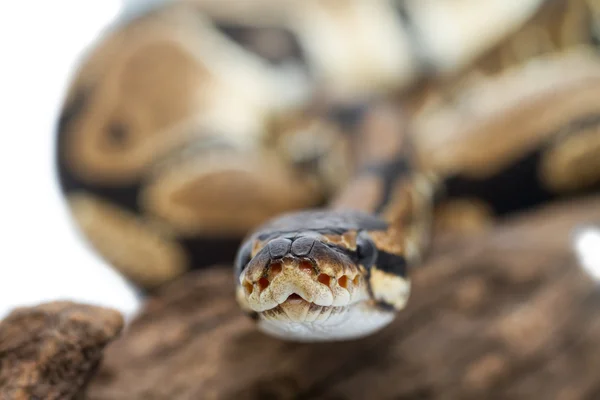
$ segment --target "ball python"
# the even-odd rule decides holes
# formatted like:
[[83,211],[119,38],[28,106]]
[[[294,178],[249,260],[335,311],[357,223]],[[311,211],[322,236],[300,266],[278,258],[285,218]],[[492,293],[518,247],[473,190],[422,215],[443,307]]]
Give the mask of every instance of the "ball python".
[[411,289],[408,272],[423,262],[433,231],[442,230],[460,232],[487,229],[497,218],[553,200],[597,190],[600,185],[600,61],[598,49],[600,7],[593,1],[522,1],[528,5],[500,24],[487,24],[487,30],[459,49],[453,63],[440,55],[448,38],[435,35],[426,21],[442,21],[452,8],[436,14],[434,6],[445,2],[392,1],[366,2],[360,0],[287,2],[269,0],[222,3],[209,0],[171,2],[118,22],[88,51],[70,85],[57,129],[57,167],[60,182],[77,228],[100,255],[135,283],[149,291],[187,271],[219,263],[234,264],[235,296],[240,306],[263,331],[280,338],[301,341],[342,340],[365,336],[384,328],[407,303]]

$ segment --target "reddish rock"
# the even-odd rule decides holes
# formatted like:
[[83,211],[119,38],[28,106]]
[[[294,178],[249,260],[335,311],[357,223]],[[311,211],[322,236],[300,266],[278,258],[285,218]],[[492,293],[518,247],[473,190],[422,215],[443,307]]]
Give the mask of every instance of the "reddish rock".
[[100,364],[104,347],[119,334],[123,326],[123,319],[117,311],[109,309],[67,302],[51,302],[34,307],[20,308],[15,310],[0,323],[0,399],[28,400],[33,399],[71,399],[82,398],[86,386]]

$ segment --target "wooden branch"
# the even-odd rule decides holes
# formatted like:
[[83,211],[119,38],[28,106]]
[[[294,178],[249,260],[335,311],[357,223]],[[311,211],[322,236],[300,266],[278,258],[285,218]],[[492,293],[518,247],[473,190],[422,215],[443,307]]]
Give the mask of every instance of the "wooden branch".
[[123,320],[120,314],[113,310],[67,302],[53,302],[34,307],[15,309],[0,325],[0,399],[22,400],[41,399],[45,400],[82,398],[86,385],[99,366],[104,346],[122,330]]
[[88,397],[93,400],[136,399],[590,399],[600,398],[600,289],[579,265],[571,249],[571,230],[582,223],[600,220],[600,197],[549,207],[527,215],[518,216],[479,236],[437,238],[430,261],[413,274],[413,295],[407,308],[390,327],[366,339],[340,343],[296,344],[270,338],[257,331],[253,323],[240,314],[234,301],[231,270],[220,268],[188,274],[167,287],[148,303],[143,313],[123,336],[107,348],[105,363],[91,384]]

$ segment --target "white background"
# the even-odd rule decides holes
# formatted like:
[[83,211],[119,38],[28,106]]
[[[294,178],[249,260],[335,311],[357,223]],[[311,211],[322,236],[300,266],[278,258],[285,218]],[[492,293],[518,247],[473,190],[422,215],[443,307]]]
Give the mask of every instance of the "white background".
[[123,279],[96,256],[77,235],[59,191],[54,168],[54,130],[63,96],[79,56],[109,22],[127,7],[135,6],[137,2],[122,3],[117,0],[4,1],[0,2],[0,319],[14,306],[35,304],[44,301],[63,298],[115,307],[129,316],[138,308],[139,300],[134,291]]

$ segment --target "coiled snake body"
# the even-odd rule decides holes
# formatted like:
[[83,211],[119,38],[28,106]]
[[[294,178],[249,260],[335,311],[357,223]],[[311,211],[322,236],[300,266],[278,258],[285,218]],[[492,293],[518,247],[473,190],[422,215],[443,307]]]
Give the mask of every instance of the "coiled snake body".
[[464,44],[461,57],[446,57],[424,23],[432,11],[415,1],[381,1],[233,2],[228,6],[206,0],[172,3],[116,25],[85,58],[69,90],[58,129],[58,165],[61,184],[79,228],[101,255],[130,279],[149,290],[193,268],[231,261],[238,246],[235,268],[236,296],[240,305],[269,334],[295,340],[334,340],[364,336],[385,326],[407,302],[410,290],[409,271],[424,259],[432,229],[455,230],[484,229],[494,218],[560,197],[588,192],[600,186],[600,60],[596,43],[598,5],[592,1],[555,1],[521,10],[509,21]]

